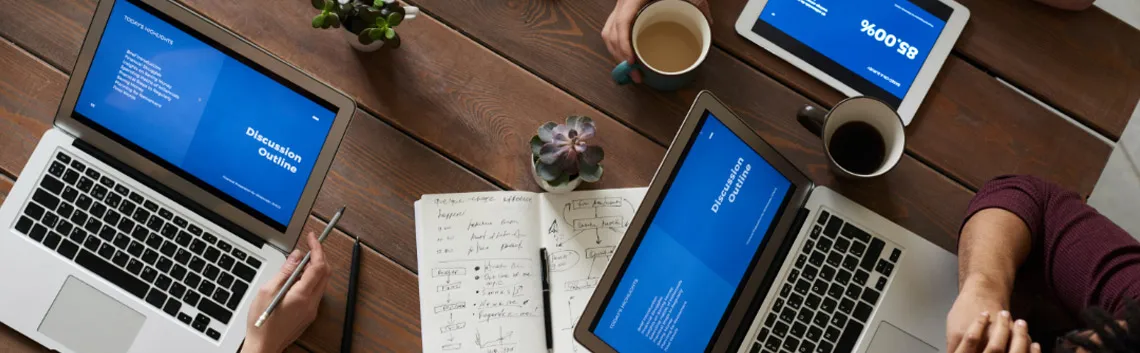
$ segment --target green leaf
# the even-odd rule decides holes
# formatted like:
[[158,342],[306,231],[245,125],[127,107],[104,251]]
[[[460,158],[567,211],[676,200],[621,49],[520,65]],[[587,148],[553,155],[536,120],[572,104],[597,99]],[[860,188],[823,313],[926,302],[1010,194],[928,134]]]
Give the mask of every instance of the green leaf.
[[571,178],[570,177],[569,175],[565,174],[561,175],[556,179],[552,181],[548,181],[551,186],[560,186],[565,184],[569,182]]
[[339,17],[336,13],[331,13],[327,16],[326,20],[330,26],[336,28],[340,28],[341,24]]
[[546,181],[550,182],[558,179],[561,173],[561,171],[556,166],[543,163],[540,161],[535,161],[535,167],[536,171],[539,177]]
[[377,8],[381,8],[385,6],[386,5],[385,1],[381,0],[374,0],[373,5],[374,6]]
[[383,37],[384,32],[381,30],[377,28],[378,29],[370,29],[368,30],[369,36],[372,40],[381,40]]
[[553,139],[553,129],[559,124],[552,122],[547,122],[538,128],[537,136],[541,139],[541,141],[547,142],[551,142]]
[[312,23],[311,22],[313,28],[321,28],[324,21],[324,15],[322,14],[318,14],[313,18]]
[[604,150],[600,146],[592,145],[587,147],[581,158],[585,163],[592,164],[597,164],[601,162],[604,158]]
[[360,32],[358,36],[358,39],[361,44],[368,45],[374,42],[374,41],[369,35],[371,29],[365,29]]
[[324,7],[324,1],[322,0],[311,0],[311,4],[315,9],[322,10]]
[[396,31],[395,30],[391,28],[387,28],[384,34],[385,34],[385,38],[389,40],[393,39],[396,35]]
[[601,177],[603,173],[603,169],[601,164],[590,164],[580,160],[579,165],[579,176],[583,181],[588,182],[597,182]]
[[334,12],[337,8],[337,4],[335,1],[331,0],[325,0],[323,8],[323,11],[328,12]]
[[376,28],[385,28],[389,27],[389,25],[387,21],[384,17],[380,16],[382,17],[377,17],[375,22],[376,24]]
[[543,146],[543,142],[537,135],[532,137],[532,138],[529,142],[533,157],[539,157],[541,148]]
[[400,12],[392,12],[392,13],[388,15],[387,20],[390,26],[397,26],[401,23],[404,18],[404,14]]

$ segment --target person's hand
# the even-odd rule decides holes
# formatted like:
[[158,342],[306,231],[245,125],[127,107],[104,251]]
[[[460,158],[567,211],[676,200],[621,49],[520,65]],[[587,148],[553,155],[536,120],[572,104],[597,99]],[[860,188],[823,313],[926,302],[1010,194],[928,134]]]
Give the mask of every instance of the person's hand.
[[963,283],[958,296],[947,317],[947,352],[955,352],[971,324],[975,322],[978,314],[982,312],[997,313],[1007,309],[1008,298],[1003,298],[999,291],[991,289],[984,279],[976,278],[967,278]]
[[305,237],[311,252],[310,260],[300,276],[282,299],[272,314],[263,322],[261,327],[254,326],[257,319],[264,311],[287,279],[302,260],[304,254],[296,249],[290,254],[277,275],[260,288],[250,308],[247,323],[247,334],[241,353],[280,353],[289,345],[293,343],[316,318],[318,306],[330,276],[330,269],[326,261],[321,245],[312,232]]
[[[613,57],[616,63],[627,61],[632,65],[636,60],[632,44],[631,34],[633,22],[638,12],[649,0],[617,0],[615,7],[606,21],[601,33],[608,50]],[[688,0],[698,7],[710,22],[712,22],[708,0]],[[631,78],[636,82],[641,83],[641,74],[636,70],[631,70]]]
[[983,312],[975,317],[967,329],[962,340],[952,353],[1041,353],[1041,348],[1039,344],[1033,343],[1029,336],[1027,324],[1023,319],[1012,322],[1008,312],[1002,311],[992,320],[988,312]]

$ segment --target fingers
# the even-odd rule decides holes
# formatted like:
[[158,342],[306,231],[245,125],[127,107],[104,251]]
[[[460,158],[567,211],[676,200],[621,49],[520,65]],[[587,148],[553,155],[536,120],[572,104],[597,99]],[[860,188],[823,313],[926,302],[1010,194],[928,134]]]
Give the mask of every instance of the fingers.
[[314,234],[311,233],[305,238],[310,248],[310,260],[302,275],[291,292],[295,291],[299,294],[308,297],[314,296],[318,297],[322,294],[330,272],[322,246]]
[[984,332],[989,323],[989,312],[982,312],[979,316],[967,329],[955,352],[956,353],[976,353],[981,344]]
[[1041,347],[1039,343],[1032,343],[1030,347],[1030,353],[1042,353]]
[[992,320],[988,336],[989,338],[984,350],[985,353],[1005,353],[1009,343],[1011,331],[1011,323],[1009,311],[1002,310],[998,315],[998,317]]
[[963,333],[957,332],[958,333],[948,334],[948,348],[947,352],[951,352],[952,353],[957,352],[957,348],[961,341],[963,337]]
[[279,272],[262,286],[262,290],[275,293],[283,284],[299,264],[303,256],[299,248],[292,251],[283,264]]
[[1030,351],[1031,340],[1028,333],[1027,323],[1023,320],[1017,320],[1013,325],[1011,341],[1009,345],[1009,353],[1029,353]]

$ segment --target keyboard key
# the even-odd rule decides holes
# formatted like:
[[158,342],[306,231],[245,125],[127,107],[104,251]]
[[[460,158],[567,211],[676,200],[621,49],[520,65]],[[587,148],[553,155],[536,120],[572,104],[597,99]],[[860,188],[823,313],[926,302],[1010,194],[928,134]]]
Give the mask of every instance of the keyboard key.
[[824,339],[833,342],[837,340],[841,336],[842,332],[840,329],[835,326],[829,326],[824,332]]
[[64,200],[70,202],[74,202],[78,198],[79,194],[78,190],[71,187],[66,187],[61,196]]
[[816,244],[816,249],[822,252],[826,253],[830,251],[833,243],[830,239],[824,238],[823,239],[819,239]]
[[860,242],[856,241],[857,242],[853,242],[849,250],[851,254],[852,254],[858,257],[862,257],[866,251],[866,247],[865,243]]
[[211,282],[203,280],[199,284],[197,288],[199,292],[204,294],[207,293],[213,293],[213,292],[216,288],[216,286]]
[[830,322],[831,325],[836,327],[840,327],[840,328],[845,326],[847,322],[855,322],[852,320],[848,320],[848,318],[845,314],[841,313],[833,313],[832,318]]
[[252,257],[248,257],[246,261],[249,265],[255,269],[261,268],[260,267],[262,262]]
[[159,274],[154,283],[156,287],[164,291],[168,289],[172,282],[171,278],[165,275]]
[[17,222],[15,228],[19,233],[28,234],[32,227],[34,223],[31,219],[26,216],[21,216]]
[[188,265],[188,267],[192,270],[196,272],[201,273],[205,267],[205,261],[202,259],[194,256]]
[[55,156],[56,159],[63,162],[64,164],[68,163],[72,161],[71,157],[61,152],[57,152]]
[[101,176],[101,173],[93,169],[89,169],[85,171],[85,175],[89,177],[93,180],[99,180]]
[[839,312],[846,313],[844,314],[849,314],[853,312],[856,303],[852,300],[847,298],[843,298],[845,299],[840,300],[839,307],[838,305]]
[[80,228],[77,227],[73,228],[68,237],[73,241],[78,244],[83,244],[87,237],[87,232]]
[[105,214],[108,210],[104,204],[96,203],[90,208],[89,212],[90,216],[94,219],[99,219],[103,218]]
[[104,186],[100,185],[95,185],[90,192],[93,199],[101,201],[108,195],[108,190]]
[[157,261],[157,263],[155,266],[159,271],[165,273],[169,272],[174,264],[169,258],[163,257]]
[[772,351],[777,351],[782,343],[779,337],[774,335],[769,337],[765,344],[765,349]]
[[163,218],[167,220],[169,220],[173,217],[173,213],[170,211],[164,208],[163,208],[159,210],[159,215]]
[[828,323],[830,319],[829,315],[823,311],[819,311],[813,319],[812,323],[819,326],[826,326]]
[[813,283],[811,290],[814,293],[821,296],[825,295],[827,293],[829,285],[826,281],[818,280]]
[[106,176],[104,176],[99,179],[99,183],[109,188],[113,188],[116,184],[113,180]]
[[[187,229],[190,233],[196,235],[201,236],[203,235],[203,231],[199,226],[191,224],[187,228]],[[212,244],[214,242],[210,240],[206,241]]]
[[894,268],[893,264],[885,260],[880,259],[876,267],[876,271],[886,276],[890,276]]
[[[781,311],[783,308],[785,303],[784,299],[780,298],[777,298],[774,302],[771,310],[774,311]],[[219,280],[219,285],[225,285],[220,282]]]
[[97,238],[98,237],[92,236],[88,236],[85,241],[84,246],[87,249],[92,252],[97,252],[102,245],[102,241]]
[[173,222],[176,225],[180,228],[186,228],[188,224],[188,222],[184,219],[179,216],[175,216]]
[[809,265],[804,267],[802,273],[802,278],[810,281],[814,281],[817,277],[818,269],[814,267]]
[[806,307],[814,309],[820,307],[822,299],[821,296],[815,294],[811,294],[806,297],[804,304]]
[[184,249],[180,248],[176,252],[175,257],[174,255],[174,260],[181,264],[186,265],[192,259],[192,255]]
[[805,336],[807,331],[807,327],[805,324],[797,322],[792,325],[791,328],[790,333],[792,336],[799,337]]
[[811,283],[804,279],[802,279],[795,285],[794,290],[802,295],[807,295],[810,290],[811,286]]
[[788,300],[786,301],[786,305],[791,308],[798,310],[804,303],[804,297],[799,295],[800,294],[792,293],[788,296]]
[[144,197],[140,194],[136,192],[131,192],[128,198],[130,200],[136,204],[140,204],[144,202]]
[[127,215],[132,215],[136,209],[136,205],[128,200],[124,200],[118,207],[118,209],[122,214]]
[[114,245],[121,250],[126,251],[130,245],[131,241],[126,235],[120,233],[116,235],[113,241]]
[[172,223],[166,223],[160,231],[160,234],[169,239],[172,239],[176,234],[178,230]]
[[870,288],[866,288],[863,292],[861,298],[868,303],[872,304],[872,305],[876,304],[880,296],[879,292],[875,290]]
[[836,268],[829,266],[824,266],[820,268],[819,277],[825,280],[830,281],[834,279],[836,272]]
[[245,260],[247,256],[245,252],[237,248],[234,248],[231,252],[235,258],[236,259],[240,261],[244,261]]
[[184,297],[183,296],[183,301],[188,305],[193,306],[197,306],[198,302],[202,296],[192,289],[188,289]]
[[813,353],[813,352],[815,348],[815,344],[806,339],[801,342],[801,343],[797,351],[799,353]]
[[108,242],[113,241],[117,233],[116,230],[109,225],[105,224],[101,228],[97,235],[103,240]]
[[150,233],[144,226],[140,225],[136,225],[135,229],[130,233],[132,237],[136,240],[141,241],[145,241],[149,237]]
[[818,239],[822,231],[822,227],[818,225],[817,225],[812,228],[809,239]]
[[149,283],[154,281],[157,277],[158,273],[157,271],[150,267],[144,267],[143,272],[142,270],[141,278],[145,281]]
[[148,221],[146,222],[146,226],[152,231],[156,232],[160,232],[165,223],[158,215],[152,215]]
[[175,242],[184,247],[188,247],[193,238],[191,237],[189,233],[179,231],[174,240]]
[[158,210],[158,205],[154,202],[150,200],[147,200],[143,202],[143,207],[148,210],[152,212],[157,212]]
[[817,223],[821,225],[825,225],[830,216],[829,212],[825,210],[820,210],[820,211],[819,215],[817,219]]
[[854,352],[854,346],[858,338],[861,334],[863,330],[863,325],[852,320],[843,331],[842,335],[838,342],[836,342],[835,352]]
[[54,228],[57,226],[60,219],[56,214],[52,213],[46,213],[42,219],[41,222],[45,227],[50,228]]
[[842,267],[850,271],[854,271],[857,267],[859,263],[859,259],[851,255],[847,255],[843,260]]
[[84,194],[80,194],[75,203],[76,207],[81,210],[86,210],[89,208],[93,201],[90,197]]
[[180,313],[177,315],[177,319],[185,324],[190,325],[192,322],[193,318],[192,318],[188,315],[184,313]]
[[66,219],[70,218],[75,210],[74,206],[68,203],[63,203],[55,210],[61,219]]
[[831,298],[824,298],[821,303],[819,307],[821,311],[828,312],[834,312],[838,304],[837,301]]
[[781,297],[785,297],[789,295],[790,292],[791,294],[792,288],[792,287],[790,283],[785,283],[781,288],[781,289],[780,293]]
[[212,328],[208,328],[206,332],[206,335],[212,339],[217,340],[221,339],[220,338],[220,333]]
[[79,251],[79,246],[75,243],[69,240],[61,240],[60,244],[56,249],[57,253],[58,253],[65,258],[70,259],[74,257]]
[[49,231],[46,236],[43,240],[43,245],[50,249],[55,249],[58,245],[62,238],[58,233],[53,231]]
[[900,249],[896,248],[892,250],[890,257],[890,261],[895,262],[897,263],[902,253]]
[[865,285],[869,279],[869,274],[866,272],[862,270],[857,270],[854,276],[854,283],[856,283],[860,285]]
[[876,238],[871,240],[870,245],[867,251],[863,256],[860,266],[863,270],[871,271],[882,252],[886,242]]
[[862,302],[855,305],[856,306],[853,317],[865,323],[873,311],[873,307]]
[[207,264],[203,272],[203,277],[212,280],[216,281],[218,276],[220,273],[219,268],[211,264]]
[[[805,337],[809,340],[817,343],[822,336],[823,332],[821,328],[814,326],[809,328]],[[826,327],[825,325],[820,327]]]
[[189,288],[196,288],[200,285],[201,281],[201,277],[193,272],[188,273],[183,281]]
[[42,189],[37,189],[33,195],[32,199],[41,205],[48,210],[55,210],[59,203],[59,199],[52,195]]
[[845,291],[846,296],[854,300],[858,300],[860,295],[862,291],[862,286],[858,284],[853,283],[848,285]]
[[819,252],[814,252],[809,259],[808,262],[813,265],[817,266],[821,266],[823,265],[825,261],[825,255]]
[[220,321],[224,324],[228,324],[232,316],[232,312],[224,307],[217,304],[210,300],[203,299],[198,304],[198,309],[211,317]]
[[153,249],[158,249],[162,246],[163,242],[162,238],[155,233],[150,233],[146,241],[147,246]]
[[835,299],[841,299],[844,293],[845,288],[843,284],[833,283],[830,287],[828,291],[828,296]]
[[823,231],[823,235],[824,234],[832,238],[834,238],[844,224],[842,220],[837,217],[832,217]]
[[163,308],[163,311],[169,315],[174,316],[178,314],[182,304],[179,300],[172,299],[167,301],[167,302]]
[[151,213],[141,208],[136,208],[131,215],[131,219],[140,224],[144,224],[150,219]]
[[79,181],[76,184],[77,188],[84,192],[90,192],[94,184],[92,180],[86,177],[81,177]]
[[181,280],[185,277],[188,272],[185,266],[175,264],[169,273],[172,277],[177,280]]
[[217,244],[218,248],[224,253],[228,253],[231,252],[233,248],[230,244],[223,240],[220,240]]
[[130,192],[128,188],[121,184],[114,186],[114,188],[113,188],[115,192],[124,196],[127,196]]
[[82,163],[78,160],[73,160],[70,164],[72,168],[76,169],[77,171],[81,173],[85,171],[86,169],[86,165]]
[[74,229],[74,226],[69,222],[65,221],[61,221],[56,225],[55,229],[58,233],[66,235],[71,233]]
[[39,224],[35,224],[32,228],[30,232],[28,233],[29,237],[37,242],[41,242],[46,236],[48,231],[47,228]]
[[204,257],[207,261],[214,262],[215,262],[219,259],[220,253],[220,252],[217,248],[213,247],[208,247],[205,252]]
[[790,352],[795,351],[799,344],[799,340],[790,336],[785,338],[782,346],[781,347],[785,350]]
[[785,322],[794,322],[795,320],[796,311],[793,310],[789,308],[785,308],[780,314],[780,319],[784,321]]
[[217,288],[213,294],[212,299],[216,302],[221,303],[225,303],[229,299],[230,293],[226,290],[222,288]]
[[76,212],[72,214],[71,220],[76,226],[80,227],[84,227],[89,220],[89,216],[85,213],[80,212]]
[[223,254],[217,263],[223,269],[227,271],[232,270],[235,260],[230,255]]
[[[788,283],[794,282],[799,279],[800,275],[800,270],[796,269],[792,269],[789,273],[786,282],[790,282]],[[249,259],[252,260],[252,258]]]
[[170,242],[164,242],[160,250],[161,253],[169,257],[174,257],[175,253],[178,248],[177,247],[174,243]]
[[112,258],[112,262],[116,265],[122,267],[126,267],[130,259],[131,258],[121,251],[116,251]]
[[[214,235],[210,233],[206,232],[207,233],[195,234],[197,235],[201,235],[203,240],[208,244],[209,244],[213,245],[217,243],[219,239]],[[228,249],[223,250],[227,252],[230,250]],[[196,227],[193,225],[191,225],[191,228]]]
[[877,282],[875,286],[876,289],[880,291],[884,290],[885,287],[887,283],[887,279],[884,277],[880,277]]
[[838,352],[833,350],[833,346],[830,342],[824,341],[819,341],[818,344],[816,351],[813,353],[827,353]]
[[146,249],[141,259],[146,263],[152,265],[156,263],[159,256],[157,252],[152,249]]
[[236,263],[231,271],[234,275],[248,282],[252,282],[253,278],[255,277],[256,273],[253,269],[241,263]]
[[63,182],[56,178],[49,175],[45,175],[41,181],[40,186],[45,189],[56,195],[60,194],[63,190],[64,186]]
[[[750,349],[749,353],[760,353],[762,348],[761,349],[761,345],[758,341],[757,343],[753,343],[752,347]],[[762,336],[765,338],[768,336]],[[763,338],[761,338],[762,342]]]
[[844,235],[851,238],[857,239],[865,243],[870,242],[872,237],[866,232],[861,229],[850,224],[846,224],[843,228],[841,232]]
[[81,266],[107,280],[113,283],[127,292],[140,298],[144,296],[150,286],[126,272],[86,250],[80,250],[75,259],[76,264]]
[[169,290],[169,294],[173,297],[181,299],[184,295],[187,289],[184,285],[179,282],[173,282],[170,286]]
[[835,267],[837,267],[841,266],[843,260],[843,256],[837,253],[833,252],[828,255],[826,262],[831,265]]
[[776,337],[781,338],[787,334],[790,328],[786,323],[782,322],[777,322],[773,327],[773,332],[772,336]]
[[24,210],[24,215],[31,219],[36,220],[40,220],[43,216],[45,212],[44,208],[34,203],[29,202]]
[[810,322],[814,314],[814,310],[805,306],[805,307],[801,308],[797,314],[796,319],[802,322]]
[[113,193],[109,193],[103,200],[104,202],[109,208],[114,209],[119,207],[122,200],[121,196]]
[[135,275],[140,275],[143,268],[143,263],[136,259],[131,259],[126,267],[127,271]]
[[113,257],[116,252],[115,248],[109,243],[103,243],[98,250],[98,254],[105,259],[109,260]]
[[210,318],[205,316],[201,313],[199,313],[194,320],[191,325],[195,329],[201,332],[205,332],[210,322]]
[[848,238],[840,237],[836,238],[832,249],[839,253],[843,253],[847,251],[850,246],[851,242]]
[[189,245],[189,250],[194,253],[199,255],[203,255],[205,251],[206,245],[203,241],[196,239],[192,241],[190,247]]

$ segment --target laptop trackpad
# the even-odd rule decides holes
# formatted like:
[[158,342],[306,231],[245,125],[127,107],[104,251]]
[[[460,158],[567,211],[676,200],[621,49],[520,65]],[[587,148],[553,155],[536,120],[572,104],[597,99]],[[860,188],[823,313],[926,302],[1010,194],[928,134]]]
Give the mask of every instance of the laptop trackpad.
[[146,317],[76,278],[69,276],[39,327],[40,332],[70,349],[87,353],[119,353],[128,351],[145,321]]
[[938,350],[908,333],[885,321],[882,321],[877,330],[867,351],[877,353],[936,353]]

